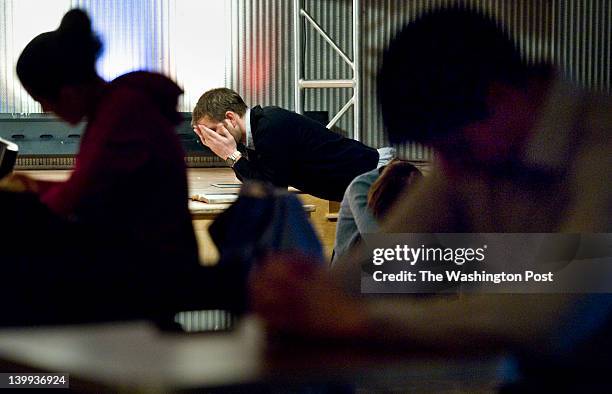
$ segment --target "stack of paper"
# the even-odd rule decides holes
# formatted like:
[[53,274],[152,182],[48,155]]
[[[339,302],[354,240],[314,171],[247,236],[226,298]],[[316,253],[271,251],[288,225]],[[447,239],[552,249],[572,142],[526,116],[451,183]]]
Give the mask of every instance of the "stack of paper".
[[242,185],[242,183],[212,183],[211,185],[215,187],[225,189],[229,189],[240,188]]
[[191,200],[197,201],[214,204],[233,203],[238,197],[238,195],[234,193],[214,194],[216,193],[206,193],[208,194],[195,195],[191,196]]

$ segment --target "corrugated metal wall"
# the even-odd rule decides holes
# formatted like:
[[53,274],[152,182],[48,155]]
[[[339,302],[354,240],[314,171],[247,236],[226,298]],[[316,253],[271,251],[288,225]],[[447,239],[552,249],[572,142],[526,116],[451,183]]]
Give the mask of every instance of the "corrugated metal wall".
[[[6,55],[0,61],[0,112],[36,112],[40,108],[24,92],[14,77],[15,45],[27,42],[34,33],[29,30],[44,28],[36,21],[28,25],[12,23],[15,13],[25,14],[35,2],[45,15],[52,11],[56,13],[47,29],[55,28],[63,12],[71,5],[84,6],[96,16],[96,23],[108,27],[107,47],[119,49],[119,54],[108,65],[155,69],[165,72],[185,85],[187,93],[181,102],[181,109],[189,111],[208,83],[197,78],[213,73],[204,64],[191,61],[189,56],[178,56],[181,48],[196,48],[202,37],[176,38],[177,26],[186,16],[179,11],[191,3],[204,4],[193,0],[131,0],[127,2],[116,0],[40,0],[0,0],[0,45],[0,53]],[[464,0],[465,4],[481,7],[496,15],[510,28],[529,59],[547,58],[559,65],[569,78],[585,86],[598,90],[610,91],[611,81],[612,1],[606,0]],[[289,0],[224,0],[229,9],[228,15],[231,36],[225,61],[225,78],[228,85],[241,93],[249,104],[276,105],[293,109],[293,2]],[[427,8],[457,3],[450,0],[361,0],[361,124],[360,137],[366,143],[375,147],[386,145],[375,92],[375,78],[380,62],[380,54],[392,35],[406,23]],[[336,41],[342,50],[352,58],[352,37],[351,30],[352,0],[303,0],[303,6]],[[351,70],[309,25],[304,25],[304,36],[306,40],[304,70],[307,79],[351,78]],[[351,96],[350,89],[307,90],[304,110],[328,110],[332,117]],[[416,145],[408,145],[402,154],[412,159],[428,159],[430,151]],[[352,136],[351,110],[337,125],[339,131]],[[126,30],[116,28],[126,23],[131,26]],[[218,55],[220,49],[210,51]]]
[[[510,30],[529,59],[547,58],[553,61],[571,79],[592,89],[610,92],[612,2],[605,0],[473,0],[461,2],[485,9],[497,16]],[[292,109],[294,83],[292,75],[292,2],[287,0],[232,0],[231,14],[233,26],[231,60],[228,65],[228,85],[243,95],[249,104],[276,105]],[[380,62],[380,54],[392,35],[408,21],[428,8],[458,3],[450,0],[361,0],[362,115],[360,136],[364,142],[377,148],[386,144],[375,94],[375,78]],[[352,57],[351,17],[352,7],[350,0],[304,0],[304,7],[330,34],[347,54]],[[342,61],[308,26],[305,31],[307,35],[305,74],[307,78],[347,78],[351,76],[348,68]],[[329,110],[333,116],[350,97],[350,90],[309,91],[305,98],[305,110]],[[403,149],[403,155],[412,159],[430,159],[430,151],[416,145],[409,145]],[[346,118],[337,125],[350,133],[351,123]]]
[[[228,65],[228,85],[240,93],[248,104],[275,105],[294,110],[293,94],[294,89],[293,66],[293,2],[288,0],[233,0],[231,10],[233,30],[231,40],[232,56]],[[327,31],[345,53],[352,57],[351,1],[328,1],[306,0],[302,3],[316,21]],[[304,70],[307,79],[353,78],[350,69],[309,25],[304,31],[306,40]],[[330,120],[352,96],[349,89],[328,89],[305,92],[304,110],[330,110]],[[347,130],[351,122],[344,119],[337,125],[342,129]]]

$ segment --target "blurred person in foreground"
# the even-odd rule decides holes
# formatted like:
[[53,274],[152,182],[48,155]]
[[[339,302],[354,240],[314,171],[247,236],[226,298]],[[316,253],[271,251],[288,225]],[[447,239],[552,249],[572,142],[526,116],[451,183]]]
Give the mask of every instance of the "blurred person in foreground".
[[91,22],[85,12],[75,9],[66,14],[57,30],[40,34],[25,47],[17,62],[17,74],[24,87],[33,98],[40,103],[44,111],[52,112],[65,122],[75,125],[83,120],[87,120],[72,174],[66,182],[41,182],[20,178],[28,190],[37,194],[41,202],[59,216],[120,231],[136,242],[176,260],[173,264],[197,264],[197,247],[188,208],[187,185],[184,155],[174,127],[182,120],[175,108],[182,91],[175,83],[162,75],[145,72],[135,72],[123,75],[110,82],[103,80],[96,72],[95,65],[103,46],[91,28]]
[[[3,312],[0,325],[66,322],[115,318],[150,317],[181,308],[183,302],[196,304],[213,296],[223,299],[225,292],[219,288],[226,280],[199,266],[197,246],[187,203],[187,184],[183,152],[174,127],[181,119],[176,110],[177,101],[182,91],[175,83],[162,75],[145,72],[129,73],[107,83],[96,73],[95,64],[103,45],[91,29],[91,21],[85,12],[75,9],[64,16],[58,29],[38,35],[25,47],[17,63],[17,75],[29,94],[42,105],[43,110],[52,112],[66,122],[75,125],[84,119],[87,121],[73,171],[66,182],[44,182],[13,174],[0,181],[2,260],[0,275],[7,280],[0,290]],[[195,282],[211,290],[209,294],[195,286]],[[234,293],[226,296],[226,302],[231,303]]]
[[[431,11],[412,21],[394,38],[384,56],[378,83],[384,121],[392,142],[411,140],[431,144],[439,156],[439,165],[410,196],[400,202],[387,217],[383,230],[390,233],[477,232],[609,232],[611,228],[612,141],[609,137],[612,126],[610,99],[589,94],[562,80],[551,66],[524,62],[514,43],[495,21],[477,11],[455,8]],[[553,375],[561,387],[599,386],[594,376],[602,377],[600,370],[610,363],[612,302],[610,294],[562,294],[464,295],[456,300],[441,299],[417,300],[412,297],[365,298],[359,294],[360,263],[364,258],[358,251],[336,263],[331,274],[300,263],[299,256],[269,255],[252,282],[253,306],[272,329],[311,337],[376,341],[380,343],[414,345],[457,351],[510,349],[518,354],[528,354],[521,364],[526,375],[539,378],[561,366],[570,374]]]

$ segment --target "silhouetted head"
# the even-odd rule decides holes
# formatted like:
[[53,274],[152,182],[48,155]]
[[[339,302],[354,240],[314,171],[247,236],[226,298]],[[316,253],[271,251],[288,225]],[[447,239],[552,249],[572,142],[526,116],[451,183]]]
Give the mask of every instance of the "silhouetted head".
[[17,74],[24,87],[33,98],[40,102],[44,110],[54,112],[63,119],[72,123],[79,120],[84,116],[84,110],[80,108],[83,104],[81,88],[99,80],[95,67],[97,59],[102,49],[102,43],[92,30],[91,22],[86,13],[81,10],[73,9],[64,16],[58,29],[50,32],[42,33],[29,42],[19,57],[17,64]]
[[[498,137],[492,138],[487,133],[492,130],[477,130],[477,138],[486,137],[485,145],[490,143],[502,145],[497,138],[518,132],[518,126],[523,127],[521,116],[531,116],[531,114],[517,114],[501,106],[515,100],[520,106],[529,100],[521,96],[532,76],[540,67],[527,64],[522,58],[519,50],[504,29],[493,19],[477,11],[457,7],[431,11],[424,14],[404,27],[391,42],[383,57],[383,62],[378,79],[378,91],[383,117],[390,140],[396,142],[415,141],[433,145],[443,149],[446,143],[451,150],[462,143],[462,139],[472,139],[473,135],[459,135],[458,131],[478,122],[490,119],[499,110],[500,115],[505,109],[510,119],[498,119],[503,127],[497,130]],[[505,130],[505,120],[516,121],[517,130]]]

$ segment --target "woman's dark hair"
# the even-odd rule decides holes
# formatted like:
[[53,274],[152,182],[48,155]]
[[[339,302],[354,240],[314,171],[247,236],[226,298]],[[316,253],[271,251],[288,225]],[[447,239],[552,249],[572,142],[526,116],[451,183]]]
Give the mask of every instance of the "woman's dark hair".
[[74,9],[65,14],[57,30],[40,34],[28,43],[18,59],[16,71],[21,82],[31,95],[48,99],[56,98],[63,85],[76,85],[97,78],[95,63],[102,50],[102,42],[92,30],[91,22],[88,16],[83,10]]
[[404,27],[392,40],[384,55],[378,78],[378,93],[383,119],[391,142],[404,142],[408,140],[428,143],[443,139],[449,133],[475,121],[486,118],[488,114],[485,98],[492,81],[507,83],[513,86],[524,86],[534,67],[525,62],[519,50],[505,29],[490,17],[478,11],[459,6],[428,11]]
[[404,190],[416,184],[422,177],[421,172],[413,165],[406,161],[395,159],[384,168],[380,176],[371,186],[368,195],[368,205],[374,217],[378,220],[382,220]]

